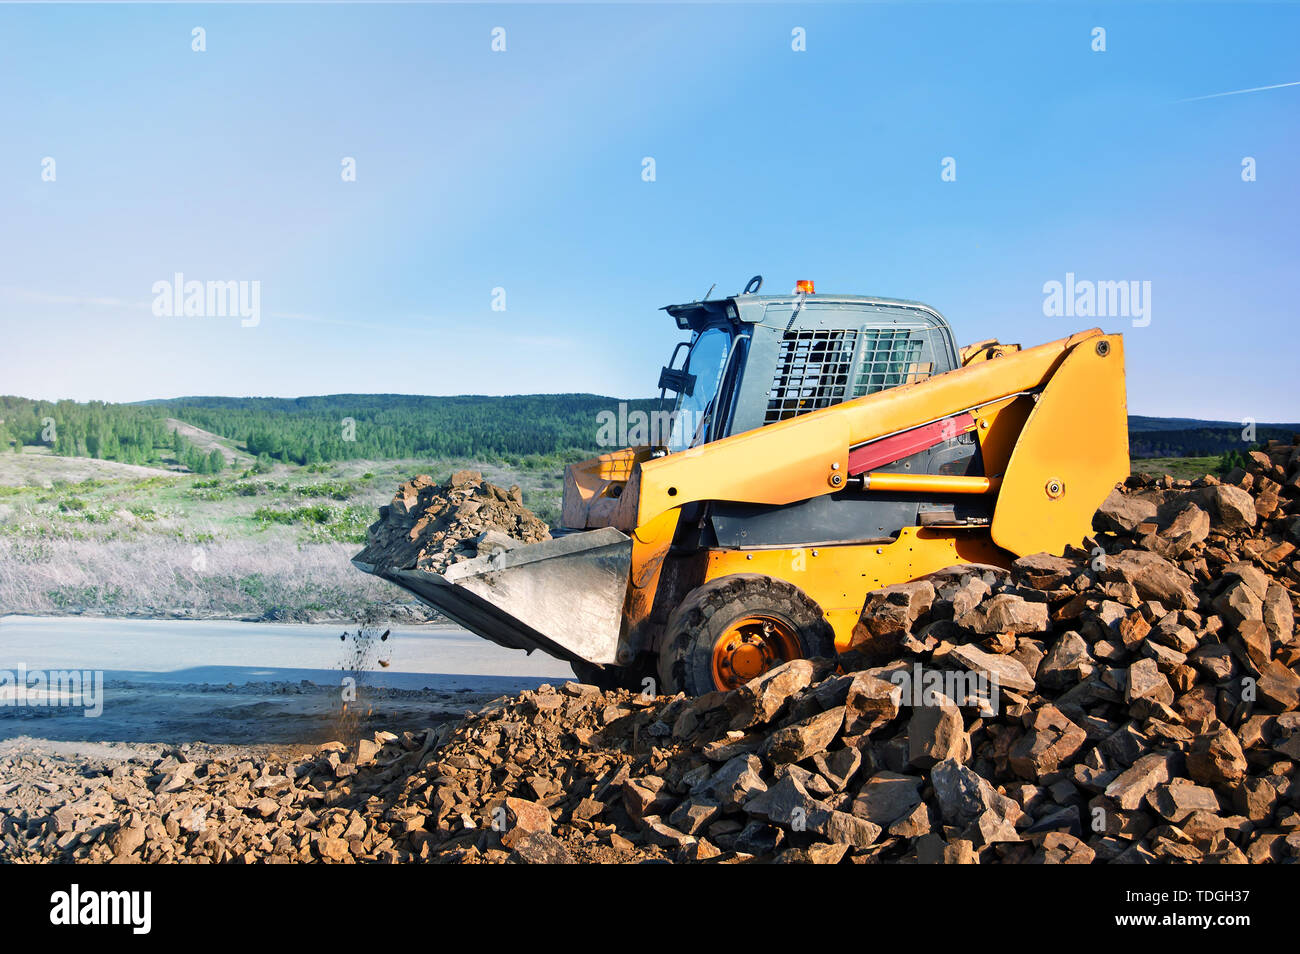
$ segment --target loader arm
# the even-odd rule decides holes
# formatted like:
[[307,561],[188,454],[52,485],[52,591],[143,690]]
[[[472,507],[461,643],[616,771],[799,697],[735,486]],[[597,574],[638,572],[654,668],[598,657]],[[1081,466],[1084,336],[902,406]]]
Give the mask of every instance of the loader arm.
[[[1014,466],[1016,489],[1028,492],[1024,480],[1055,468],[1065,490],[1049,496],[1044,485],[1029,496],[1046,498],[1071,512],[1036,535],[1021,527],[1007,536],[1008,548],[1017,554],[1063,546],[1062,531],[1080,539],[1087,533],[1092,513],[1114,484],[1128,474],[1127,433],[1122,338],[1093,329],[1059,340],[843,403],[641,464],[637,525],[644,528],[667,512],[697,501],[716,500],[779,505],[844,490],[850,473],[850,451],[968,413],[985,454],[986,476],[1009,479]],[[1004,412],[1020,398],[1027,398],[1028,417]],[[916,475],[912,486],[924,493],[928,475]],[[980,490],[997,493],[997,485]]]

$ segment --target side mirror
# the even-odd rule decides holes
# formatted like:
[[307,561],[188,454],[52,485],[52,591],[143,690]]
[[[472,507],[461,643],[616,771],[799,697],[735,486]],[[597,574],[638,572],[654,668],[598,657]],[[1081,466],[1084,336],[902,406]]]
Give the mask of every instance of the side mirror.
[[696,380],[696,376],[682,369],[674,369],[670,367],[662,367],[658,385],[663,390],[680,393],[688,397],[693,395],[694,388]]

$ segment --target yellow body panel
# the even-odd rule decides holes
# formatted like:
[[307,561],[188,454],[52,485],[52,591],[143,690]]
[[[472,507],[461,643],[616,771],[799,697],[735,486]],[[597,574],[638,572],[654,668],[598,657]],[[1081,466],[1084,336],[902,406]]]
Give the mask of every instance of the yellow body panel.
[[1092,518],[1099,504],[1129,471],[1123,344],[1119,335],[1101,336],[1070,352],[1047,384],[1029,416],[1014,447],[1001,488],[991,530],[993,541],[1017,555],[1048,551],[1060,554],[1067,544],[1079,544],[1092,530]]
[[855,544],[773,549],[719,549],[708,551],[705,581],[736,573],[758,573],[782,579],[800,588],[822,608],[835,633],[836,649],[846,651],[868,593],[885,586],[907,581],[960,563],[983,563],[1009,567],[1010,556],[990,542],[986,531],[904,528],[896,541],[880,544]]
[[1032,396],[1025,395],[1002,400],[980,408],[977,413],[975,432],[979,441],[986,474],[990,476],[999,476],[1004,473],[1017,440],[1034,403]]
[[632,533],[632,548],[630,577],[624,611],[623,630],[625,634],[637,628],[649,617],[653,607],[661,572],[676,530],[680,513],[680,509],[673,509],[661,514]]
[[628,533],[636,524],[638,495],[636,482],[637,464],[651,457],[651,447],[634,447],[603,454],[566,466],[562,516],[562,526],[579,529],[613,526]]
[[639,518],[644,521],[668,509],[701,500],[723,500],[775,504],[788,504],[835,490],[828,482],[832,474],[847,475],[847,459],[851,441],[847,418],[830,408],[677,452],[642,464]]
[[1002,344],[995,339],[988,339],[960,348],[959,356],[962,366],[972,364],[979,361],[992,360],[1021,350],[1021,346],[1017,344]]

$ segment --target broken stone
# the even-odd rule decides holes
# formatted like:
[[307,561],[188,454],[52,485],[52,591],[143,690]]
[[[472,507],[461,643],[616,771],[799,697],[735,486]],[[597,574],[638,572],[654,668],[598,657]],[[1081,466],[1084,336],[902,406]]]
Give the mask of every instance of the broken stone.
[[1248,492],[1228,484],[1219,484],[1201,489],[1197,495],[1197,502],[1208,512],[1213,526],[1231,531],[1245,529],[1256,526],[1257,518],[1254,501]]
[[852,813],[885,828],[907,815],[921,802],[920,788],[924,780],[920,777],[885,771],[876,773],[864,783],[853,803]]
[[1066,632],[1054,643],[1038,667],[1035,677],[1037,682],[1050,689],[1065,689],[1078,683],[1092,673],[1094,664],[1086,643],[1078,633]]
[[727,708],[735,717],[732,723],[733,727],[742,728],[771,721],[780,711],[790,697],[810,685],[813,673],[812,663],[804,659],[795,659],[774,668],[747,683],[727,700]]
[[956,838],[951,841],[946,841],[938,835],[932,833],[919,838],[916,843],[917,862],[921,864],[978,864],[979,860],[972,842],[968,839]]
[[867,735],[890,722],[899,715],[902,699],[902,687],[892,682],[877,678],[865,672],[861,672],[854,675],[848,688],[845,700],[846,713],[844,730],[847,735]]
[[1138,808],[1147,794],[1158,785],[1169,781],[1176,771],[1177,757],[1174,753],[1158,752],[1142,756],[1129,768],[1106,787],[1105,795],[1115,801],[1121,809],[1132,811]]
[[825,750],[838,733],[843,723],[845,712],[845,707],[837,707],[776,731],[760,747],[760,754],[777,764],[801,761]]
[[989,783],[970,768],[953,759],[948,759],[936,764],[931,772],[931,779],[944,823],[963,828],[973,823],[987,812],[994,812],[997,818],[1014,820],[1020,816],[1020,810],[1013,800],[996,792]]
[[511,863],[538,864],[574,864],[575,860],[565,845],[552,835],[541,831],[531,831],[523,834],[515,843],[508,859]]
[[970,757],[971,745],[959,710],[951,704],[916,706],[908,723],[907,731],[909,764],[922,768],[927,768],[940,761],[952,758],[963,762]]
[[1008,633],[1017,634],[1042,632],[1047,629],[1048,613],[1047,603],[1030,602],[1014,594],[1002,593],[990,598],[956,620],[957,624],[978,634]]
[[1042,836],[1038,851],[1029,862],[1039,864],[1091,864],[1096,857],[1095,850],[1069,833],[1051,832]]
[[1260,675],[1257,685],[1260,700],[1273,711],[1290,711],[1300,706],[1300,677],[1289,667],[1277,659],[1272,659]]
[[524,507],[516,487],[508,491],[485,481],[477,471],[458,471],[441,487],[425,474],[400,485],[390,505],[380,508],[380,519],[368,528],[366,547],[354,558],[361,562],[392,569],[421,569],[440,573],[454,562],[479,557],[476,540],[487,543],[485,557],[509,546],[551,539],[547,525]]
[[867,848],[874,843],[881,833],[881,827],[864,818],[845,812],[834,810],[816,815],[807,829],[823,837],[832,844],[844,844],[857,849]]
[[1131,665],[1128,670],[1128,682],[1125,697],[1127,702],[1143,699],[1169,704],[1174,701],[1174,693],[1166,676],[1160,672],[1156,659],[1144,658]]
[[1087,739],[1087,733],[1053,706],[1047,705],[1035,711],[1026,722],[1026,732],[1010,751],[1008,761],[1013,771],[1022,778],[1035,779],[1054,773],[1076,755]]
[[1145,498],[1127,494],[1117,489],[1113,491],[1100,506],[1093,519],[1093,525],[1096,530],[1124,533],[1134,531],[1139,524],[1152,520],[1156,515],[1157,507],[1154,502]]
[[887,587],[869,593],[851,639],[850,648],[867,656],[889,656],[897,651],[904,636],[910,634],[920,618],[930,610],[935,598],[934,586],[928,581],[921,580]]
[[968,643],[954,647],[949,655],[971,671],[982,674],[991,680],[996,687],[1015,690],[1032,691],[1035,687],[1035,682],[1023,665],[1017,660],[1008,656],[990,654]]
[[748,799],[766,791],[768,785],[761,779],[762,764],[758,757],[751,755],[737,755],[724,764],[701,789],[701,794],[711,797],[725,808],[738,807]]
[[1203,510],[1194,504],[1188,503],[1183,506],[1169,523],[1163,528],[1142,538],[1143,545],[1168,560],[1178,560],[1194,547],[1207,539],[1211,526],[1210,516]]
[[1158,786],[1147,797],[1148,802],[1160,816],[1175,824],[1181,822],[1194,812],[1217,812],[1219,808],[1218,800],[1212,789],[1193,784],[1163,784]]
[[1262,611],[1262,618],[1272,640],[1284,644],[1294,644],[1295,620],[1293,602],[1287,590],[1278,583],[1270,583],[1267,589]]
[[1167,606],[1192,609],[1197,605],[1197,599],[1193,593],[1191,577],[1157,554],[1144,550],[1126,550],[1108,557],[1104,576],[1109,579],[1119,579],[1132,585],[1143,599],[1156,600]]
[[1214,600],[1213,604],[1216,611],[1233,625],[1249,619],[1263,621],[1263,601],[1245,581],[1239,580],[1232,584]]

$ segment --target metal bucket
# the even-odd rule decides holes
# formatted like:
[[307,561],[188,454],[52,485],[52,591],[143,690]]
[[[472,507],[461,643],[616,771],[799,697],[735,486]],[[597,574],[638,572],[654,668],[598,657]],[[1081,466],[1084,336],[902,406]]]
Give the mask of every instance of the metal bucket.
[[501,645],[531,652],[537,648],[559,659],[607,665],[615,663],[631,562],[632,539],[614,528],[602,528],[525,546],[451,565],[442,574],[419,570],[392,570],[353,560],[357,568],[395,583],[473,633]]

